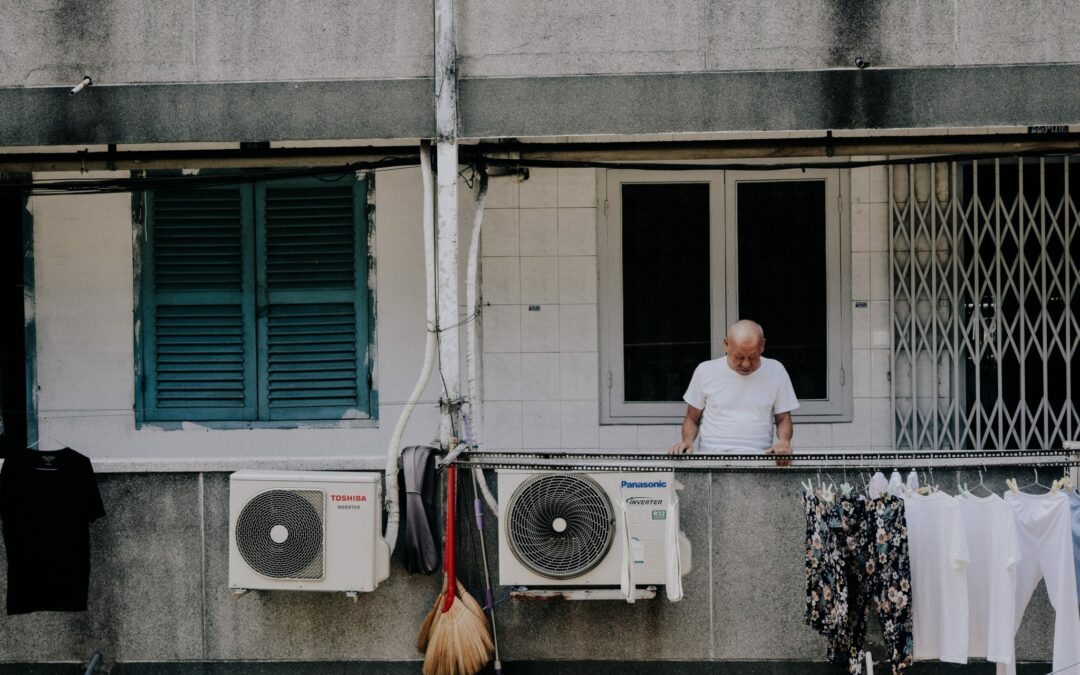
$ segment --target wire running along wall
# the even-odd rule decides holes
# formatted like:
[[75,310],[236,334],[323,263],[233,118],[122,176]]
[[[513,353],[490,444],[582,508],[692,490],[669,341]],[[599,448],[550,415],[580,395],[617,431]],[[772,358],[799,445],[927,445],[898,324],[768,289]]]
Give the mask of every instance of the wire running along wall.
[[1057,448],[1080,433],[1076,391],[1080,374],[1080,210],[1080,164],[1075,157],[1016,158],[889,167],[889,201],[892,335],[891,384],[897,450],[1018,449]]

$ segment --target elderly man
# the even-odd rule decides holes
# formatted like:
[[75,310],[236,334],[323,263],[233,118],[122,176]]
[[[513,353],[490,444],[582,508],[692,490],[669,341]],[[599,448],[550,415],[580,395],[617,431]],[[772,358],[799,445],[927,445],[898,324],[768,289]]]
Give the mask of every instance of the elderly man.
[[[783,366],[777,361],[762,357],[765,346],[764,330],[755,322],[742,319],[731,326],[724,341],[727,356],[702,363],[696,368],[684,397],[688,407],[681,429],[681,440],[672,447],[668,454],[685,454],[693,452],[693,443],[700,430],[700,451],[706,453],[747,453],[763,451],[767,454],[778,455],[777,466],[790,465],[792,431],[791,411],[799,407],[789,376]],[[775,422],[777,443],[773,443],[773,426]]]

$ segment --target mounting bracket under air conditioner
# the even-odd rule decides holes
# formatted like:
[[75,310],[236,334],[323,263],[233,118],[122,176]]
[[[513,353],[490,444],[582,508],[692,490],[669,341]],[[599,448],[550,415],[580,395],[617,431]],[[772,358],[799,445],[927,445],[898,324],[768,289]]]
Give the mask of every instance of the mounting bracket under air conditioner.
[[[550,601],[555,600],[617,600],[626,601],[626,596],[619,588],[587,588],[561,589],[532,589],[522,586],[516,586],[511,590],[510,597],[516,600]],[[655,599],[657,587],[653,585],[634,589],[634,600],[641,600]]]

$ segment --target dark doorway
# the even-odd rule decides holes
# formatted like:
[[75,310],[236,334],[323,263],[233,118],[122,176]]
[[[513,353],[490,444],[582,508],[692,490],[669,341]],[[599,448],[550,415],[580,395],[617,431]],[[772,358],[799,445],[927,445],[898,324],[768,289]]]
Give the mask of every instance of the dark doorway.
[[[0,190],[0,457],[6,457],[14,448],[25,448],[27,441],[26,378],[26,355],[24,301],[24,272],[27,268],[24,259],[24,233],[25,197],[19,192]],[[0,178],[11,180],[12,176],[0,173]]]

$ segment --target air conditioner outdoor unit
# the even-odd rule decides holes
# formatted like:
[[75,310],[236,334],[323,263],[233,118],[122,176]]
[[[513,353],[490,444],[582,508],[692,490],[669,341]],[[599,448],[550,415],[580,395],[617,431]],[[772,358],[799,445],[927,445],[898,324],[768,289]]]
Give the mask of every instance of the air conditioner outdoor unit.
[[351,594],[370,591],[389,576],[389,548],[382,537],[381,475],[376,473],[260,471],[245,470],[232,473],[230,481],[230,526],[229,586],[236,591],[263,590],[341,591]]
[[690,571],[691,548],[689,540],[678,530],[677,513],[671,507],[677,484],[673,472],[618,473],[614,472],[577,473],[506,470],[498,471],[498,492],[500,499],[499,584],[510,586],[571,586],[584,587],[619,586],[623,565],[632,560],[634,585],[639,586],[665,584],[671,537],[669,526],[676,528],[682,575]]

